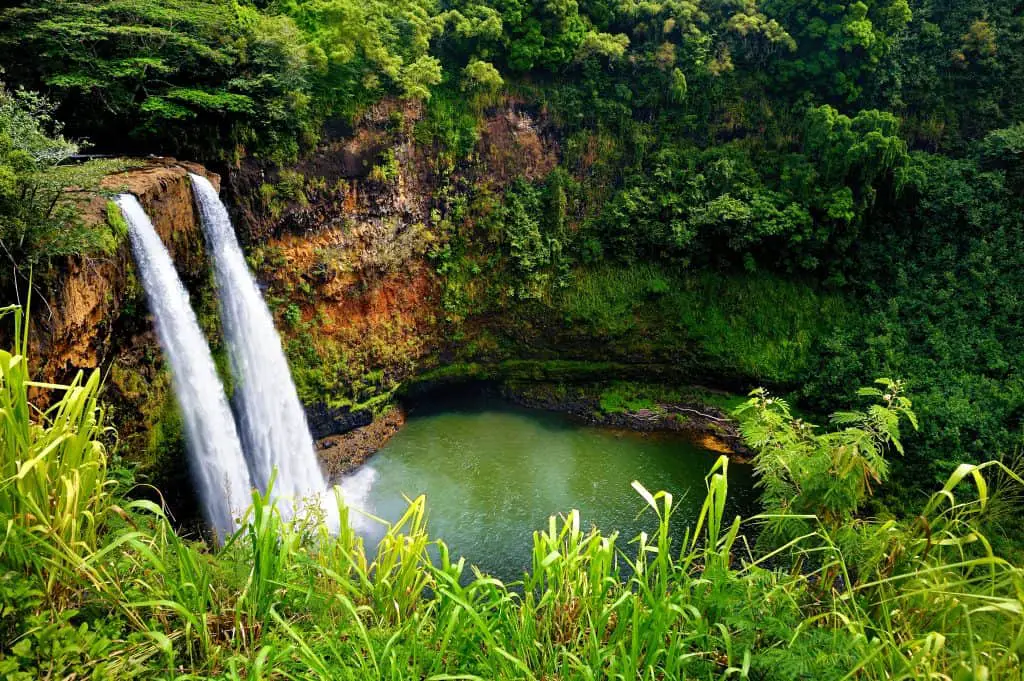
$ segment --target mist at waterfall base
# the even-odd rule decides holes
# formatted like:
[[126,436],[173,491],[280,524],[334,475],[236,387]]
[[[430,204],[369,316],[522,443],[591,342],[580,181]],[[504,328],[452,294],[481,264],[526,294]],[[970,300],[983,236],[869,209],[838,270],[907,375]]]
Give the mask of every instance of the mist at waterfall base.
[[116,201],[127,222],[130,239],[139,274],[154,318],[157,335],[171,369],[173,386],[179,403],[190,456],[190,467],[207,520],[221,538],[236,529],[238,519],[251,502],[249,477],[234,420],[207,343],[200,328],[186,291],[177,273],[170,255],[138,200],[132,195],[120,195]]

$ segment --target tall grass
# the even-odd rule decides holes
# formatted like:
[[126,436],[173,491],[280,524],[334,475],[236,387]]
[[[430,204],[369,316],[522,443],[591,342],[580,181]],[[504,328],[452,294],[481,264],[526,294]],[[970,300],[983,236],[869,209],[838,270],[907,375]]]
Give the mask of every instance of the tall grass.
[[[22,331],[15,352],[2,355],[4,481],[0,509],[0,676],[7,678],[360,679],[980,679],[1020,678],[1024,630],[1024,572],[995,553],[979,528],[990,498],[989,478],[999,464],[961,467],[913,520],[858,520],[836,531],[807,518],[808,532],[784,545],[761,550],[746,544],[746,529],[774,518],[727,518],[728,460],[721,458],[708,474],[706,499],[694,524],[681,540],[672,530],[676,507],[673,495],[634,483],[640,508],[658,519],[657,530],[630,539],[588,528],[577,510],[553,517],[533,537],[532,567],[517,584],[504,584],[452,556],[445,545],[427,535],[427,500],[418,497],[377,546],[368,548],[349,526],[348,510],[339,498],[340,532],[332,536],[321,524],[283,520],[271,496],[256,494],[241,529],[218,548],[176,536],[161,509],[148,501],[115,505],[105,464],[102,419],[91,380],[54,388],[64,400],[42,411],[29,407]],[[1005,466],[1001,477],[1021,481]]]
[[[0,350],[0,489],[0,518],[6,520],[0,547],[16,563],[39,573],[48,596],[58,598],[85,560],[100,548],[102,526],[113,506],[112,483],[108,478],[103,409],[98,405],[99,373],[95,371],[87,378],[80,372],[69,385],[46,384],[30,380],[28,350],[28,326],[19,307],[0,308],[0,318],[14,317],[14,352]],[[28,399],[30,389],[53,393],[57,397],[47,409],[36,409]]]

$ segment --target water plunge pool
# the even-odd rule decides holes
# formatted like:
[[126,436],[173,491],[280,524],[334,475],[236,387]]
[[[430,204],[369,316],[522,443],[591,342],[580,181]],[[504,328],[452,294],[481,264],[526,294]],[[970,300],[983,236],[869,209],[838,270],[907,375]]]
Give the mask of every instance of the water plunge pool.
[[[705,496],[705,477],[718,456],[673,433],[648,434],[588,427],[560,414],[522,408],[495,400],[463,397],[436,401],[411,413],[404,428],[345,482],[351,500],[372,514],[394,523],[407,509],[407,500],[425,494],[430,537],[444,539],[454,558],[461,555],[481,569],[505,581],[516,581],[531,566],[532,532],[547,527],[548,516],[579,508],[583,529],[595,526],[606,534],[618,529],[621,549],[643,529],[650,533],[657,526],[653,511],[641,514],[646,504],[630,485],[637,479],[650,491],[671,491],[678,507],[673,524],[674,535],[681,541],[686,527],[695,521]],[[730,464],[728,518],[751,513],[755,497],[750,466]],[[362,522],[368,549],[376,546],[384,530]]]

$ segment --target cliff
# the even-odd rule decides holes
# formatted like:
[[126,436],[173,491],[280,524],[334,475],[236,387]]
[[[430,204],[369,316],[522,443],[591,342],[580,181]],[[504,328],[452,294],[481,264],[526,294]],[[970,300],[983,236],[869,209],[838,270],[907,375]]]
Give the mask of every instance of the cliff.
[[[670,382],[693,365],[655,356],[651,337],[642,330],[634,335],[640,349],[568,328],[558,310],[509,291],[512,278],[503,214],[506,196],[524,181],[540,187],[561,161],[563,140],[544,110],[510,97],[476,113],[461,145],[450,143],[455,133],[433,130],[440,122],[419,104],[386,100],[370,108],[343,134],[327,134],[319,147],[296,165],[282,167],[249,159],[224,170],[224,196],[278,326],[316,438],[323,438],[371,423],[375,412],[401,390],[422,380],[432,385],[462,378],[556,382],[654,376]],[[99,260],[69,259],[60,284],[47,299],[50,308],[36,337],[47,378],[61,379],[76,370],[108,366],[107,399],[116,411],[123,453],[163,480],[163,489],[176,489],[169,479],[183,474],[181,426],[142,291],[136,280],[129,244],[124,239],[112,256]],[[181,272],[217,359],[221,359],[216,308],[187,173],[201,172],[218,184],[218,177],[196,165],[165,158],[105,179],[103,187],[111,192],[130,191],[140,198]],[[577,174],[588,173],[597,155],[587,143],[574,166]],[[86,211],[91,221],[106,220],[106,197],[96,198]],[[576,229],[583,214],[564,215],[564,229]]]
[[[134,263],[128,238],[121,238],[115,251],[106,257],[70,257],[59,267],[62,274],[57,285],[47,292],[45,309],[34,311],[34,350],[44,381],[62,380],[80,370],[94,369],[111,361],[116,354],[125,350],[137,340],[118,337],[115,331],[128,302],[141,295],[135,277]],[[185,278],[198,276],[203,270],[202,234],[193,204],[188,172],[203,174],[219,186],[220,177],[199,165],[168,159],[153,159],[138,168],[108,176],[101,182],[104,192],[134,194],[139,199]],[[86,223],[97,224],[107,220],[107,195],[94,197],[84,209]]]
[[[545,113],[511,97],[482,112],[466,153],[457,154],[436,141],[435,133],[420,134],[421,126],[431,124],[422,104],[386,100],[369,109],[347,134],[326,138],[316,151],[291,168],[280,168],[248,160],[225,175],[226,192],[241,238],[246,241],[286,341],[301,396],[315,410],[318,435],[328,435],[332,424],[344,431],[353,421],[348,410],[373,407],[422,370],[439,365],[463,344],[462,313],[453,309],[443,271],[445,257],[460,230],[473,230],[477,220],[460,218],[461,206],[499,197],[518,178],[541,180],[556,166],[559,156],[558,136]],[[494,257],[498,246],[492,239],[481,245]]]
[[[103,178],[102,191],[81,206],[84,221],[98,229],[108,229],[116,235],[116,244],[103,255],[69,258],[55,265],[33,302],[31,344],[39,379],[50,382],[65,382],[80,370],[102,369],[105,377],[103,399],[111,411],[109,422],[116,423],[120,454],[136,464],[140,482],[160,482],[166,500],[176,509],[195,508],[187,478],[180,421],[170,384],[170,379],[148,312],[145,296],[137,277],[130,242],[123,229],[111,229],[112,196],[126,192],[137,196],[172,255],[210,336],[216,340],[216,328],[208,321],[216,317],[203,312],[212,308],[202,232],[193,202],[188,172],[202,174],[219,187],[220,177],[202,166],[169,158],[155,158],[126,163],[133,168]],[[46,400],[45,392],[36,398]]]

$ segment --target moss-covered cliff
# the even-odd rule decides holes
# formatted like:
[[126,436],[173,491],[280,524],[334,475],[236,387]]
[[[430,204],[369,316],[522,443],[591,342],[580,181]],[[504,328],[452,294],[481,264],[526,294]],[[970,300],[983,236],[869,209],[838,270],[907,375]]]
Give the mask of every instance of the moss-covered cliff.
[[[43,375],[48,379],[57,379],[79,370],[99,367],[137,340],[119,334],[119,323],[145,310],[137,307],[142,300],[129,243],[123,230],[114,230],[119,237],[117,247],[104,257],[71,257],[64,263],[58,283],[49,293],[45,312],[36,310],[36,354],[40,358]],[[102,182],[103,194],[92,199],[84,209],[86,221],[97,224],[117,219],[108,203],[107,193],[129,192],[138,197],[185,278],[192,279],[201,276],[204,266],[202,235],[192,200],[188,172],[202,173],[219,185],[219,177],[196,164],[161,158],[147,162],[136,168],[108,176]]]
[[[558,146],[547,118],[513,99],[484,113],[468,153],[458,157],[423,130],[430,122],[422,105],[385,101],[369,109],[351,133],[326,140],[305,162],[285,169],[248,162],[227,174],[227,195],[236,208],[237,225],[251,247],[252,262],[261,278],[268,283],[267,298],[279,317],[303,400],[343,408],[377,406],[407,380],[452,358],[470,342],[462,325],[463,316],[453,314],[448,287],[452,285],[442,262],[453,238],[452,207],[478,196],[498,196],[518,177],[542,180],[558,161]],[[488,244],[496,257],[498,243]]]
[[[559,259],[558,244],[572,242],[589,212],[596,210],[610,179],[600,157],[600,138],[567,141],[546,110],[507,96],[479,109],[456,111],[388,99],[370,107],[351,129],[327,135],[315,152],[289,168],[247,160],[225,170],[223,193],[277,321],[315,435],[321,439],[368,423],[397,395],[464,380],[500,382],[535,403],[533,385],[577,383],[591,386],[589,397],[571,399],[570,411],[602,411],[601,386],[613,380],[684,385],[698,383],[741,390],[761,380],[782,384],[806,372],[811,344],[844,320],[843,301],[785,282],[692,275],[655,266],[588,265],[578,257]],[[60,291],[50,305],[62,313],[48,322],[42,341],[51,374],[109,365],[108,393],[116,408],[124,453],[156,474],[180,473],[181,437],[176,408],[125,242],[103,263],[68,262]],[[164,159],[107,179],[103,186],[138,194],[175,258],[218,355],[216,310],[186,172],[208,170]],[[713,392],[689,390],[685,402],[699,407],[716,401]],[[593,192],[570,206],[564,198],[566,187],[589,187]],[[762,319],[749,300],[774,296]],[[104,198],[89,208],[94,220],[106,220]],[[659,405],[635,390],[640,412]],[[541,389],[546,406],[562,392]],[[622,411],[609,409],[604,420]]]
[[[304,161],[288,169],[249,161],[227,171],[225,193],[281,328],[302,398],[313,408],[318,436],[362,421],[348,412],[376,408],[423,378],[431,382],[474,379],[570,381],[636,377],[676,384],[703,382],[742,390],[761,380],[784,385],[808,371],[811,345],[846,319],[845,300],[769,277],[707,276],[650,265],[588,265],[579,253],[560,255],[559,245],[581,240],[579,231],[613,182],[598,135],[567,140],[546,109],[506,96],[483,107],[454,110],[386,100],[369,109],[352,129],[327,139]],[[754,298],[766,303],[760,311],[749,304]],[[577,198],[571,203],[565,199],[569,187]]]
[[[119,454],[138,465],[142,479],[176,480],[188,474],[183,462],[180,424],[167,370],[150,320],[144,292],[139,282],[125,225],[110,197],[124,191],[137,196],[172,255],[181,276],[191,290],[201,318],[216,339],[215,315],[204,314],[212,309],[208,286],[209,276],[202,233],[193,202],[188,172],[202,174],[219,186],[220,177],[200,165],[168,158],[129,162],[130,169],[107,176],[101,183],[102,191],[81,207],[84,219],[96,229],[111,229],[118,239],[114,247],[101,256],[68,258],[49,277],[44,306],[36,302],[33,312],[32,353],[39,361],[42,377],[48,381],[64,381],[80,370],[102,369],[106,377],[104,392],[118,426]],[[169,485],[164,488],[173,496],[181,486]]]

